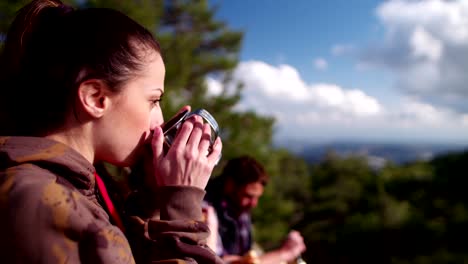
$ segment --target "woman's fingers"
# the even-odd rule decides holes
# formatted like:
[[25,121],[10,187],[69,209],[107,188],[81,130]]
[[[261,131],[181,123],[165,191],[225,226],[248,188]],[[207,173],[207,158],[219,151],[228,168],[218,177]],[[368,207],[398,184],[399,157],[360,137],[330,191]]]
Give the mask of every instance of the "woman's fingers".
[[[164,156],[164,137],[161,128],[155,129],[154,133],[154,137],[152,141],[155,158],[154,161],[155,174],[160,186],[169,185],[187,185],[201,188],[205,188],[212,172],[213,168],[220,158],[222,146],[220,138],[217,138],[211,147],[211,139],[212,129],[209,123],[205,124],[203,118],[198,115],[193,115],[182,122],[173,141],[171,146]],[[182,112],[188,108],[183,108]]]
[[205,123],[203,126],[203,133],[200,140],[198,148],[199,153],[204,154],[202,155],[208,156],[209,152],[210,152],[211,138],[211,127],[209,124]]
[[187,150],[189,154],[190,152],[190,156],[194,157],[198,157],[199,156],[200,148],[199,150],[200,139],[202,138],[202,134],[204,137],[204,126],[202,118],[198,116],[191,117],[191,121],[193,121],[193,128],[190,136],[187,143]]
[[172,146],[171,147],[169,151],[173,150],[174,151],[181,152],[185,152],[186,146],[191,134],[194,127],[194,121],[195,117],[190,118],[184,122],[182,124],[177,133]]
[[152,139],[151,141],[153,152],[153,157],[157,160],[159,161],[164,155],[163,151],[164,137],[161,127],[156,127],[153,131]]
[[203,123],[203,119],[199,116],[196,115],[191,117],[183,123],[174,142],[173,147],[179,151],[183,151],[193,157],[197,157],[202,155],[206,157],[209,153],[209,149],[211,144],[211,128],[209,124]]
[[212,152],[208,155],[208,160],[213,166],[217,164],[219,161],[221,157],[222,146],[222,142],[220,137],[217,137],[217,138],[214,143],[212,148]]

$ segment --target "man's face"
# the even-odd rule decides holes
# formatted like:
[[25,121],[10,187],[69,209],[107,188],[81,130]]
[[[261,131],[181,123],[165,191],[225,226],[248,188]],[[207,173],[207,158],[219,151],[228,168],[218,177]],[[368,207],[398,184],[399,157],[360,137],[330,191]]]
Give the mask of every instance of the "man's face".
[[259,182],[253,182],[255,183],[250,183],[241,187],[236,188],[234,195],[236,199],[235,199],[238,204],[237,205],[241,211],[242,212],[248,212],[250,211],[257,206],[259,198],[260,198],[263,193],[264,189],[264,186]]

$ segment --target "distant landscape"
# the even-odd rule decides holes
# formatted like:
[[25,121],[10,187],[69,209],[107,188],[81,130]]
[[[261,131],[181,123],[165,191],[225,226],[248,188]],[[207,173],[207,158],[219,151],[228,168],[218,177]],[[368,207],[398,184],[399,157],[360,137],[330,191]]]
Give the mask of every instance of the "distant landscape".
[[301,141],[290,140],[277,143],[277,147],[282,147],[305,159],[310,164],[316,164],[323,160],[327,153],[333,153],[339,156],[345,157],[350,155],[367,157],[371,166],[379,166],[386,162],[391,162],[399,165],[420,160],[427,161],[439,155],[468,150],[468,143],[453,144],[445,143],[416,143],[412,144],[408,143],[377,143],[355,142],[332,142],[320,144],[316,143],[309,143]]

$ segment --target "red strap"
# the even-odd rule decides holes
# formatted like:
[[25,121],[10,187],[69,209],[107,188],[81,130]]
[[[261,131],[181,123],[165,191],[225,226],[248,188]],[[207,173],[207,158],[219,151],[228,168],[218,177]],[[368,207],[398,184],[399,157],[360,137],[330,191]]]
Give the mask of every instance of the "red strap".
[[108,193],[104,183],[100,177],[96,172],[94,173],[95,177],[97,186],[107,208],[111,218],[112,218],[115,224],[125,233],[125,229],[122,221]]

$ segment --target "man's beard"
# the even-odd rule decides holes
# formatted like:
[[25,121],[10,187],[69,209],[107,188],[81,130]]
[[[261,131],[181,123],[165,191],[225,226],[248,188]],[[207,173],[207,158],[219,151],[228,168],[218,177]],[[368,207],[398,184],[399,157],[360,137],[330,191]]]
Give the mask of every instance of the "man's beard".
[[249,213],[251,212],[253,208],[249,206],[242,206],[238,203],[235,201],[238,199],[230,197],[229,197],[228,201],[229,205],[230,206],[233,213],[237,215],[240,215],[244,213]]

